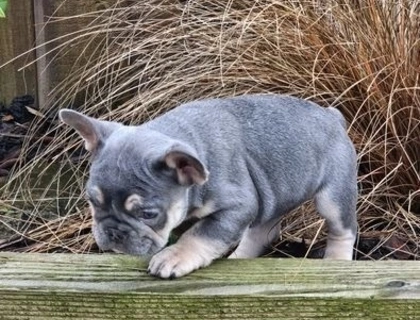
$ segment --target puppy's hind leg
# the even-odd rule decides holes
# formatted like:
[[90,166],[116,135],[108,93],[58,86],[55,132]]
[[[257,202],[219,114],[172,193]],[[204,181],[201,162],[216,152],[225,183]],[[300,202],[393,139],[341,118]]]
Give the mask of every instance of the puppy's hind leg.
[[279,222],[276,218],[275,222],[274,220],[249,228],[245,231],[239,244],[235,251],[228,258],[254,258],[260,256],[264,251],[275,239],[279,237]]
[[347,260],[352,260],[353,252],[353,246],[356,239],[357,227],[356,210],[357,190],[356,183],[340,186],[335,184],[325,187],[315,195],[315,201],[317,209],[322,217],[326,220],[328,228],[327,246],[325,251],[324,258],[330,259]]

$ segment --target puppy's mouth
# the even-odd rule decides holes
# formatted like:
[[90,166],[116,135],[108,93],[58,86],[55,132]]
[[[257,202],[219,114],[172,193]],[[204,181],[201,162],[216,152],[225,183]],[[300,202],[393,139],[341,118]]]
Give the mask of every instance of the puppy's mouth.
[[114,252],[115,253],[122,254],[126,253],[122,251],[114,248],[110,250]]
[[108,251],[112,251],[116,253],[122,254],[126,254],[142,256],[149,256],[154,254],[162,249],[162,247],[157,245],[153,240],[147,237],[139,239],[127,239],[122,243],[117,243],[109,239],[96,239],[97,244],[101,250]]
[[107,251],[111,251],[115,253],[122,254],[145,256],[153,255],[155,253],[160,250],[158,247],[152,244],[150,245],[146,245],[142,244],[141,246],[132,245],[124,246],[117,244],[114,245],[112,243],[111,245],[105,248],[104,248],[99,245],[98,245],[102,250]]
[[154,241],[148,237],[145,237],[141,239],[137,243],[133,242],[132,244],[128,246],[128,250],[126,250],[127,255],[128,254],[146,256],[152,255],[161,249],[162,248],[158,247]]
[[116,231],[126,230],[121,226],[117,227],[113,225],[105,224],[98,222],[93,225],[92,231],[96,242],[99,248],[104,251],[111,251],[119,253],[142,256],[149,256],[154,254],[161,250],[165,246],[167,241],[152,229],[143,227],[141,230],[134,230],[132,227],[130,231],[127,227],[128,232],[120,233]]

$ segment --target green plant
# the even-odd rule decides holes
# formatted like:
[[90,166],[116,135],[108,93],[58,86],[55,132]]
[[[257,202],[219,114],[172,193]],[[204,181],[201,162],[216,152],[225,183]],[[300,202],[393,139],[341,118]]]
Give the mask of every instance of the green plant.
[[6,16],[6,10],[8,2],[7,0],[0,0],[0,18],[5,18]]

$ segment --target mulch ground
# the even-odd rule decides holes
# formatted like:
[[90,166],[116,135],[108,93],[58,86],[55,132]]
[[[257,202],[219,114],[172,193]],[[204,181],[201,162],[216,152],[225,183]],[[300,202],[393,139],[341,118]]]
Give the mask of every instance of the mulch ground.
[[28,127],[35,116],[30,110],[34,110],[34,98],[29,95],[24,95],[26,96],[17,97],[13,99],[10,105],[6,106],[0,103],[0,177],[8,177],[9,172],[18,160],[21,154],[21,148],[23,143],[23,139],[27,132]]

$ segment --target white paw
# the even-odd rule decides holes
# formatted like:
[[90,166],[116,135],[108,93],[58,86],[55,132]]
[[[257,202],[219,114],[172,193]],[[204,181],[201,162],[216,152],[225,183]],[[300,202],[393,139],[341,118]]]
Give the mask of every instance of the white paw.
[[164,249],[152,257],[152,258],[149,264],[148,273],[154,276],[166,279],[169,278],[171,279],[181,277],[190,273],[198,268],[206,266],[210,264],[212,260],[210,257],[206,258],[190,251],[180,246],[173,245]]
[[330,235],[327,240],[327,245],[324,256],[324,259],[343,260],[352,260],[353,252],[353,246],[355,242],[355,236],[349,231],[348,234],[344,236],[340,237],[334,237]]

